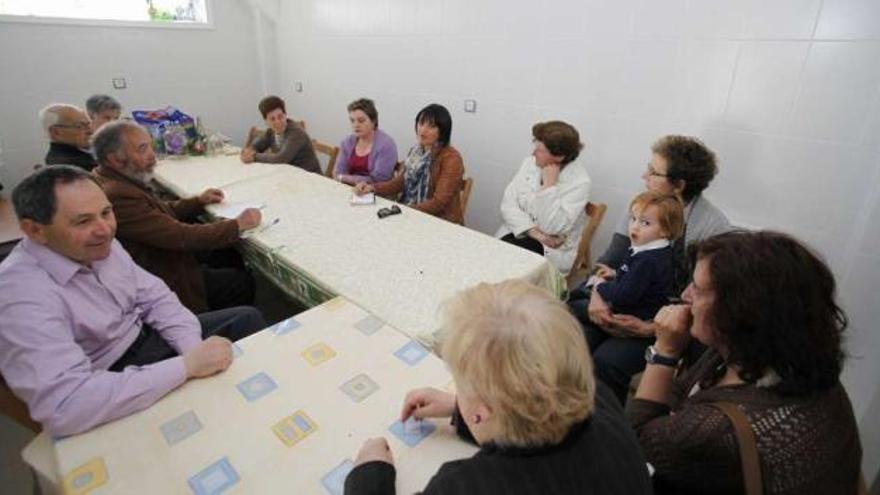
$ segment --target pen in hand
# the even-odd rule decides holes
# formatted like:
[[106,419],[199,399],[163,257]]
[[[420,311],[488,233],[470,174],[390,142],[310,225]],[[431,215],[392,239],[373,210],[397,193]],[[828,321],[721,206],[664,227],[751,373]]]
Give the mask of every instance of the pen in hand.
[[257,233],[262,233],[269,229],[271,227],[279,223],[281,218],[277,217],[270,222],[266,225],[258,229]]

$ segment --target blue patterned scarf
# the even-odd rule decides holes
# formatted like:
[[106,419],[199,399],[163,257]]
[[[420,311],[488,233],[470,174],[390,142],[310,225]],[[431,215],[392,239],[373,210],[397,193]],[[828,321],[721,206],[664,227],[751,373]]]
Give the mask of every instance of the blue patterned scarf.
[[400,201],[401,203],[410,205],[421,203],[427,199],[430,176],[430,167],[434,153],[430,150],[426,150],[421,146],[417,145],[410,149],[405,161],[404,178],[404,185]]

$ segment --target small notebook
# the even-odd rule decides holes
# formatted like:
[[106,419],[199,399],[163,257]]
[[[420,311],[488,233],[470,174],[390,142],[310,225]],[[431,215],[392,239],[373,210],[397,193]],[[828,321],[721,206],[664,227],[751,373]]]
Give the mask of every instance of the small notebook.
[[231,219],[236,218],[246,209],[251,208],[263,209],[266,204],[241,202],[225,202],[215,206],[212,210],[215,216]]
[[350,202],[351,205],[371,205],[375,204],[375,193],[368,193],[360,196],[353,192]]

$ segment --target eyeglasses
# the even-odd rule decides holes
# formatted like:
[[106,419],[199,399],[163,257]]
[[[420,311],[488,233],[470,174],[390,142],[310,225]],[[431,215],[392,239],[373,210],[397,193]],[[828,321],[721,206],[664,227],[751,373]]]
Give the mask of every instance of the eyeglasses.
[[401,210],[398,205],[394,205],[389,208],[383,208],[378,210],[377,214],[380,219],[387,217],[392,215],[401,214]]
[[664,178],[669,177],[669,176],[670,175],[657,172],[653,167],[651,163],[648,163],[646,169],[649,176],[664,177]]
[[90,128],[90,123],[86,122],[79,122],[75,124],[56,124],[51,127],[68,128],[72,128],[80,130],[86,130]]

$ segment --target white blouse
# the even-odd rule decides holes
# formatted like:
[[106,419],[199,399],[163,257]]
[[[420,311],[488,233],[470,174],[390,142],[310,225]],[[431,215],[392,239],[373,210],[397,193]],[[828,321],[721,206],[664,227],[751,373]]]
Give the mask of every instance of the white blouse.
[[555,249],[544,246],[544,255],[563,275],[567,275],[575,258],[583,229],[586,222],[585,206],[589,199],[591,182],[589,176],[582,166],[576,162],[569,163],[561,170],[557,183],[553,186],[541,190],[541,169],[537,166],[534,156],[529,156],[523,162],[519,170],[505,190],[500,207],[503,223],[496,234],[497,238],[512,233],[517,237],[523,237],[529,229],[536,226],[542,231],[551,235],[563,235],[565,239],[561,246]]

